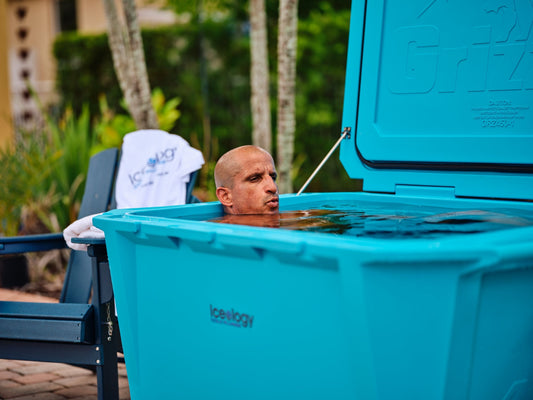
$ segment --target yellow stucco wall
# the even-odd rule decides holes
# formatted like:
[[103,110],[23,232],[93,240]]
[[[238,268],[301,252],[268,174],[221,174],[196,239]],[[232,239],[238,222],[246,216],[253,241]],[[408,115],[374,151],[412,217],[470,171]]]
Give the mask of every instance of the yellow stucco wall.
[[[79,32],[88,33],[100,33],[106,31],[106,18],[102,1],[95,2],[94,0],[76,0],[77,18],[77,26]],[[121,7],[121,1],[115,1],[116,7]]]
[[[54,40],[59,31],[58,8],[58,0],[0,0],[0,147],[5,142],[9,142],[13,136],[14,127],[32,126],[35,117],[39,120],[39,111],[37,105],[29,93],[27,86],[28,81],[43,105],[57,101],[54,88],[56,71],[55,60],[52,53]],[[106,32],[106,21],[102,0],[76,0],[78,32],[83,33]],[[173,13],[169,11],[161,12],[160,8],[164,5],[164,0],[136,0],[141,26],[172,23]],[[121,16],[121,0],[115,0]]]
[[[10,93],[9,88],[9,78],[7,54],[5,51],[0,51],[0,147],[4,147],[12,142],[13,134],[13,130],[11,120]],[[7,5],[6,0],[0,0],[0,49],[6,49],[8,40],[7,39]]]
[[[107,28],[107,23],[103,4],[101,0],[97,1],[93,0],[76,0],[77,16],[77,25],[79,33],[98,33],[105,32]],[[171,24],[175,22],[176,15],[171,10],[162,11],[166,3],[164,0],[135,0],[139,23],[142,26],[155,26],[165,24]],[[115,0],[115,5],[120,19],[123,16],[121,0]]]
[[57,33],[55,13],[55,0],[7,0],[7,19],[9,75],[11,95],[11,104],[14,116],[18,122],[23,115],[31,115],[35,117],[38,113],[37,107],[32,98],[28,96],[27,81],[39,97],[40,101],[45,104],[54,100],[55,69],[55,63],[52,53],[53,41]]

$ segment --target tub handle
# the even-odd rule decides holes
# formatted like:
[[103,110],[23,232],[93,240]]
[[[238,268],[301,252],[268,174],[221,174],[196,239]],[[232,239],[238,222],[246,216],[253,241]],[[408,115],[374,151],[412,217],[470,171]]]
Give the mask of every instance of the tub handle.
[[298,238],[285,238],[281,240],[276,236],[272,236],[266,233],[250,232],[236,232],[233,230],[226,232],[223,230],[213,230],[213,227],[209,225],[194,226],[170,225],[168,226],[143,226],[142,234],[154,234],[158,236],[165,235],[177,239],[187,241],[191,241],[213,245],[240,247],[245,247],[291,255],[303,254],[305,247],[305,242]]
[[169,236],[182,240],[189,240],[197,242],[206,243],[212,243],[215,237],[215,233],[208,228],[202,227],[195,227],[193,228],[173,225],[169,225],[164,227],[157,227],[156,231],[159,236],[163,233]]
[[261,250],[270,251],[274,253],[280,253],[292,255],[303,254],[305,247],[305,242],[298,239],[290,239],[284,238],[283,242],[276,238],[271,238],[267,236],[262,236],[256,235],[252,236],[244,235],[228,235],[218,234],[216,238],[217,242],[223,245],[229,245],[243,247],[249,247]]

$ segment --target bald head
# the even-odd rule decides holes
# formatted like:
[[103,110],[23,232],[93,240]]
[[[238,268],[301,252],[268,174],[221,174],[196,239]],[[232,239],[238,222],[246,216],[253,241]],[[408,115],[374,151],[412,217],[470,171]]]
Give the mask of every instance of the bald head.
[[234,178],[240,171],[244,169],[249,159],[256,154],[264,155],[272,159],[271,155],[266,151],[258,146],[250,145],[244,145],[231,150],[227,152],[219,158],[215,167],[214,174],[215,183],[216,187],[224,187],[233,188]]
[[225,214],[278,214],[278,189],[276,183],[277,174],[272,156],[262,148],[251,145],[246,145],[231,150],[223,155],[216,164],[214,173],[216,188],[216,195],[223,206]]

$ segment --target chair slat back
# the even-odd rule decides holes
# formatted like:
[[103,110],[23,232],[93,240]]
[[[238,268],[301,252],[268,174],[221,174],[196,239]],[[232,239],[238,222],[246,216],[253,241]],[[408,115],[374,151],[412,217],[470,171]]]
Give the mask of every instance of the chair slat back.
[[[112,148],[98,153],[91,158],[87,174],[87,178],[83,197],[78,218],[107,211],[109,208],[113,192],[113,185],[116,172],[118,155],[118,149]],[[60,302],[71,303],[87,303],[90,297],[92,284],[91,273],[91,260],[85,251],[73,251],[72,250],[70,258],[60,299]]]

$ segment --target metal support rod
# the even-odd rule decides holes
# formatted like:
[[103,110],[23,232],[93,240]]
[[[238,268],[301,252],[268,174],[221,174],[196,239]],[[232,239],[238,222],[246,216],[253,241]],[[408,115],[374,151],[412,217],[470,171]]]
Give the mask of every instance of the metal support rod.
[[343,131],[342,135],[317,167],[299,191],[298,190],[297,196],[299,196],[305,189],[314,177],[329,158],[345,137],[350,134],[350,128],[346,127]]

